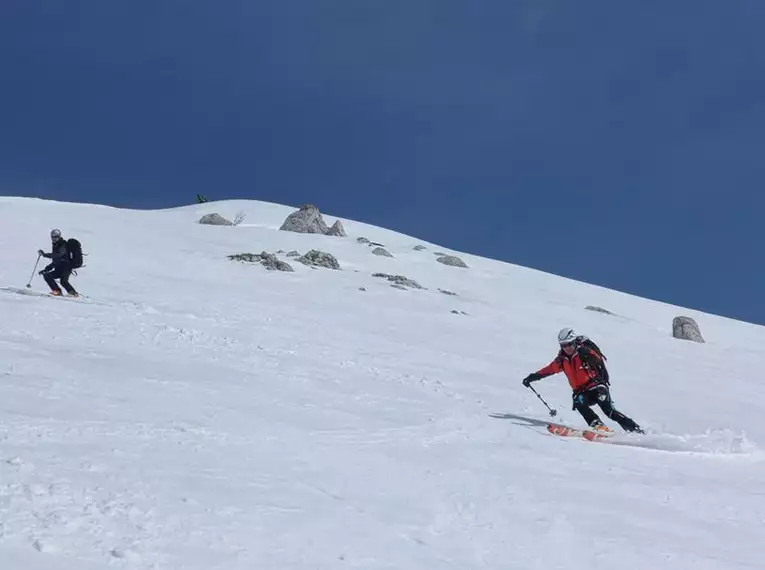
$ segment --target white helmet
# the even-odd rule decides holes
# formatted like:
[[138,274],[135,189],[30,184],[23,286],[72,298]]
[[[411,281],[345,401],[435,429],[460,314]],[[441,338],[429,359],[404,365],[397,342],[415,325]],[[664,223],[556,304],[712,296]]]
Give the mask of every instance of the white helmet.
[[566,344],[575,341],[578,335],[572,328],[568,327],[563,327],[559,332],[557,337],[559,344]]

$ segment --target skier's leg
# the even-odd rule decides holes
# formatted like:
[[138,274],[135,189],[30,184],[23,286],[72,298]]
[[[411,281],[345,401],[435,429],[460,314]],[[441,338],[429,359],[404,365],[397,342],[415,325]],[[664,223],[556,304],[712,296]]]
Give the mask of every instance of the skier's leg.
[[57,293],[55,292],[61,293],[61,290],[55,280],[57,276],[57,271],[54,269],[43,273],[43,277],[46,282],[50,288],[52,292]]
[[636,422],[616,409],[613,404],[608,388],[605,386],[598,387],[598,404],[606,415],[611,419],[617,422],[625,431],[643,433],[642,430]]
[[71,271],[65,270],[61,272],[60,281],[61,284],[66,290],[69,295],[77,295],[76,290],[72,286],[69,281],[69,276],[71,275]]
[[593,427],[598,425],[602,425],[602,421],[594,410],[591,409],[592,403],[587,393],[582,393],[574,395],[574,402],[573,409],[580,413],[588,426]]

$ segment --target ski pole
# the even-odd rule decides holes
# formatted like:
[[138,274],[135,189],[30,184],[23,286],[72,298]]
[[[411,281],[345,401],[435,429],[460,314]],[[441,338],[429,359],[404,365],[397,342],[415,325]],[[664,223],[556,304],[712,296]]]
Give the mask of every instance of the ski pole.
[[31,282],[33,278],[36,271],[37,266],[38,266],[41,255],[39,254],[36,262],[31,276],[30,277],[29,281],[26,285],[27,288],[31,288]]
[[557,410],[551,408],[543,398],[536,391],[532,386],[528,386],[528,387],[539,399],[547,408],[549,411],[551,417],[553,417],[557,415]]

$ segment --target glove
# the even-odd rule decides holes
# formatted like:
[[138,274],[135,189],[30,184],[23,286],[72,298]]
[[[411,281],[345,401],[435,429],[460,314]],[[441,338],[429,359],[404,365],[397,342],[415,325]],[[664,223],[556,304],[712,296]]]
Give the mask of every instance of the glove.
[[527,376],[527,377],[523,379],[522,383],[525,387],[529,387],[532,382],[540,380],[542,378],[536,373],[532,373]]
[[45,270],[40,270],[39,272],[38,270],[38,275],[43,275],[45,272]]
[[39,249],[38,252],[39,256],[43,256],[44,255],[44,251],[41,249]]

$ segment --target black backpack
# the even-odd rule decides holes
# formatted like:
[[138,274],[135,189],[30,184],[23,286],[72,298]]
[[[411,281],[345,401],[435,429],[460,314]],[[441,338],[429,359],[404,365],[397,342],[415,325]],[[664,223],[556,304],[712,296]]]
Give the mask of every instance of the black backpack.
[[83,257],[81,245],[80,241],[75,238],[69,238],[67,241],[67,248],[69,256],[70,261],[70,265],[72,269],[76,269],[82,267],[83,263]]
[[586,362],[585,364],[592,366],[597,370],[601,379],[606,385],[610,385],[610,380],[608,371],[605,365],[607,358],[595,342],[586,337],[579,337],[578,342],[579,346],[586,348],[596,353],[602,358],[602,362],[593,362],[595,361]]

